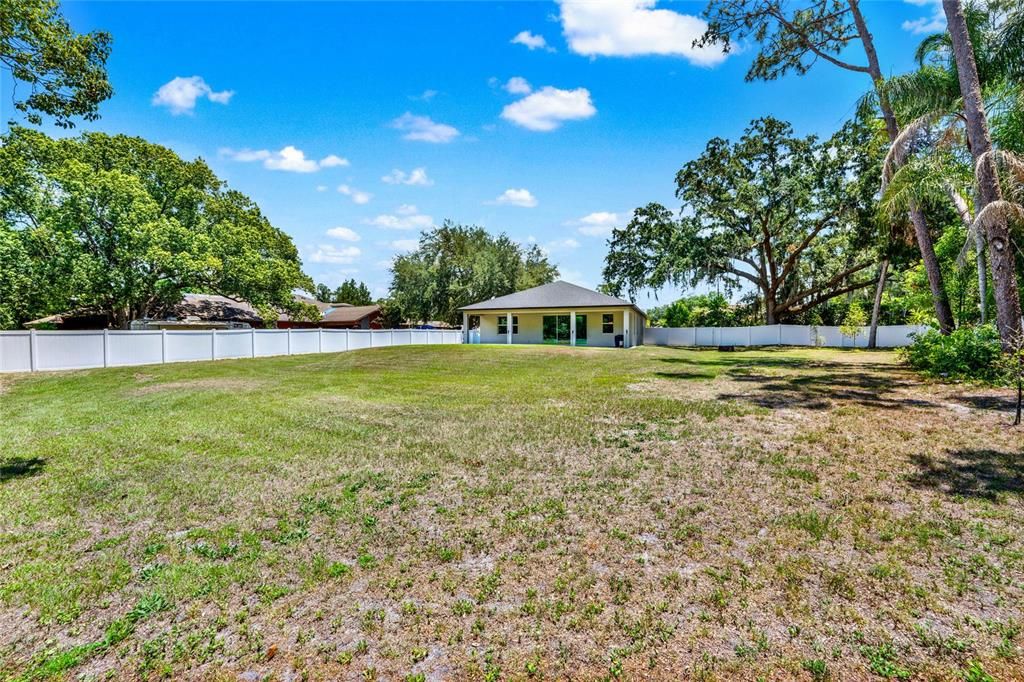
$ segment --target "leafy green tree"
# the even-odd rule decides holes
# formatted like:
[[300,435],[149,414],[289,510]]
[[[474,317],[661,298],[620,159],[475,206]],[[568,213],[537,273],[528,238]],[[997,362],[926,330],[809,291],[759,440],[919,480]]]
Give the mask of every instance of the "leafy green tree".
[[0,4],[0,64],[15,82],[28,86],[28,96],[13,99],[15,109],[23,113],[31,124],[41,124],[43,114],[52,116],[56,125],[67,128],[74,126],[72,118],[80,116],[87,120],[98,119],[98,105],[112,94],[105,67],[110,51],[111,37],[105,32],[76,34],[61,14],[57,0],[3,0]]
[[362,282],[357,282],[354,278],[345,281],[333,292],[331,301],[335,303],[344,303],[356,306],[365,306],[370,305],[374,302],[370,291],[366,284]]
[[481,227],[466,226],[446,221],[442,226],[421,234],[417,251],[397,257],[392,266],[391,302],[403,320],[428,321],[435,320],[458,324],[462,320],[457,308],[479,301],[525,289],[554,281],[558,274],[557,268],[549,263],[543,252],[535,244],[526,250],[503,234],[494,237]]
[[319,301],[327,303],[333,302],[334,293],[325,283],[318,283],[313,292],[315,298]]
[[208,292],[250,302],[267,317],[276,317],[276,310],[285,310],[299,318],[313,313],[294,301],[293,289],[313,286],[302,272],[297,250],[286,233],[273,227],[249,198],[224,186],[201,160],[186,162],[167,149],[138,138],[89,133],[76,138],[52,139],[38,132],[16,127],[3,137],[0,149],[0,221],[4,244],[24,255],[26,265],[3,269],[23,293],[3,302],[5,325],[23,323],[28,315],[85,309],[106,315],[114,327],[125,327],[134,318],[160,314],[180,302],[183,292]]
[[[803,75],[820,61],[848,71],[867,75],[877,89],[883,77],[873,37],[861,10],[859,0],[819,0],[791,5],[784,0],[714,0],[707,5],[704,15],[708,22],[707,31],[694,43],[702,46],[719,45],[728,51],[733,45],[752,41],[759,47],[746,77],[747,81],[777,79],[791,72]],[[952,331],[954,322],[925,214],[918,206],[912,206],[909,214],[918,247],[927,273],[936,316],[943,334]],[[878,102],[890,142],[900,134],[900,123],[883,93],[879,93]],[[850,61],[850,46],[859,44],[863,50],[864,62]],[[884,271],[878,281],[884,284]]]
[[729,291],[752,286],[759,294],[767,324],[791,320],[830,299],[871,285],[875,279],[865,276],[877,261],[873,246],[873,222],[864,218],[873,212],[863,181],[852,171],[871,165],[862,158],[872,153],[865,143],[872,131],[850,124],[823,144],[814,137],[795,137],[789,124],[770,117],[754,121],[736,144],[718,137],[711,140],[700,157],[684,165],[677,175],[677,197],[684,203],[679,219],[658,203],[637,209],[627,228],[614,230],[604,270],[604,279],[616,293],[625,290],[632,298],[641,287],[659,288],[669,283],[692,286],[701,281],[720,282]]
[[676,327],[694,327],[698,326],[719,327],[735,326],[739,324],[737,311],[722,294],[716,292],[703,295],[698,295],[681,298],[666,306],[656,307],[648,310],[648,316],[653,326]]

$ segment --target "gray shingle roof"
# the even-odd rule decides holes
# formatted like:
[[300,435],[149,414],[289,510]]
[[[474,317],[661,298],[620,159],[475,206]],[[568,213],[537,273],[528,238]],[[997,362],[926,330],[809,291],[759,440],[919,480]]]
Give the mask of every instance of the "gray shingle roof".
[[619,307],[626,306],[631,307],[646,316],[644,312],[631,302],[562,281],[551,283],[462,307],[460,310],[469,311],[479,311],[523,309]]

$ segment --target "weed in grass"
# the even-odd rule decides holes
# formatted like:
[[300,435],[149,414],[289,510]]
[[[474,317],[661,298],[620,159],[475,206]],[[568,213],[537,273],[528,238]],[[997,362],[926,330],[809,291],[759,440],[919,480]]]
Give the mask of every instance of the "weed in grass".
[[821,659],[804,659],[801,663],[801,668],[810,674],[812,679],[816,682],[824,682],[830,679],[829,669],[825,661]]
[[868,661],[869,669],[875,674],[881,677],[893,679],[907,679],[911,678],[911,672],[900,664],[896,647],[890,643],[885,643],[875,646],[861,645],[860,652]]
[[804,531],[818,543],[827,537],[837,537],[836,522],[833,517],[820,514],[816,511],[799,512],[786,516],[783,520],[786,525],[792,528]]

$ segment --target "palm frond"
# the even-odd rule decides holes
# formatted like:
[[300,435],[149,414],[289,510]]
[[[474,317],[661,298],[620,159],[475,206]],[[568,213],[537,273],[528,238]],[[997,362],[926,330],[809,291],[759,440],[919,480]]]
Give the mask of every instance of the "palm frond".
[[915,71],[894,76],[880,83],[879,88],[901,120],[918,118],[926,113],[955,111],[959,108],[960,94],[959,86],[955,74],[946,69],[935,66],[927,65]]
[[883,161],[881,192],[885,193],[887,187],[898,171],[905,163],[910,153],[912,144],[919,134],[931,126],[940,118],[939,114],[932,112],[919,117],[903,127],[900,133],[892,143]]

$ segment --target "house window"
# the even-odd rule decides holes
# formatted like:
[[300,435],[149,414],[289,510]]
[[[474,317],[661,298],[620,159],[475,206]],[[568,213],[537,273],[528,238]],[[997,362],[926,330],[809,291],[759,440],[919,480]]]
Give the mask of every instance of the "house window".
[[614,319],[613,314],[609,313],[605,314],[602,314],[602,333],[606,334],[610,334],[614,333]]
[[[507,316],[498,316],[498,335],[507,335],[508,331],[507,320]],[[518,316],[512,316],[512,334],[514,335],[518,334]]]

